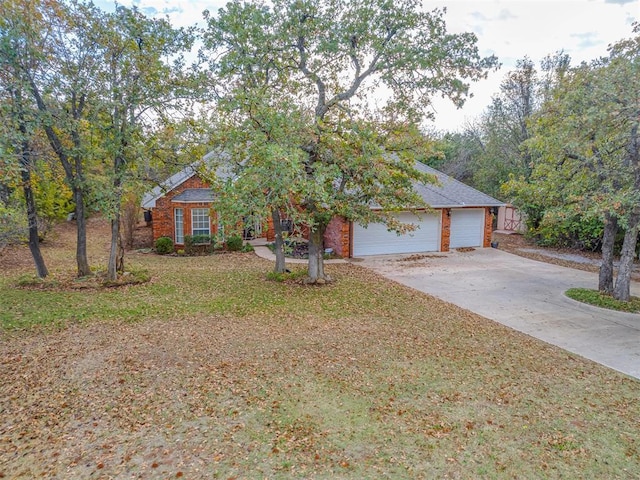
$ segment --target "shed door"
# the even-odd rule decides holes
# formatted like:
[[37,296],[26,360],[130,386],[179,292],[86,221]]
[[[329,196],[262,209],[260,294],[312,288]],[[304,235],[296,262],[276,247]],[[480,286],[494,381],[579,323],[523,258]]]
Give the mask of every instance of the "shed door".
[[406,212],[395,214],[398,219],[404,223],[412,223],[419,226],[418,230],[401,235],[388,231],[386,225],[370,223],[366,228],[356,224],[353,227],[353,256],[423,252],[439,250],[440,230],[440,214],[423,213],[419,219],[416,215]]
[[483,245],[484,233],[484,226],[485,210],[481,208],[478,209],[471,208],[467,209],[451,209],[450,244],[450,248],[471,247],[480,247]]

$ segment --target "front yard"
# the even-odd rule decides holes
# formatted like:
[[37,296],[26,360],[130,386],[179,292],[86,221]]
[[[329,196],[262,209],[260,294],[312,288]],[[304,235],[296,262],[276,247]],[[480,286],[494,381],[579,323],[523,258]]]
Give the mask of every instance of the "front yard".
[[[151,272],[151,283],[106,290],[48,291],[15,289],[18,276],[32,268],[28,261],[1,262],[0,300],[0,478],[409,478],[637,478],[640,471],[640,382],[513,331],[471,313],[390,282],[353,264],[327,266],[336,283],[322,288],[265,281],[270,264],[250,254],[225,254],[206,257],[164,257],[135,253],[127,256],[128,263]],[[52,271],[72,270],[73,244],[66,232],[44,250]],[[104,226],[94,223],[92,263],[105,263]]]

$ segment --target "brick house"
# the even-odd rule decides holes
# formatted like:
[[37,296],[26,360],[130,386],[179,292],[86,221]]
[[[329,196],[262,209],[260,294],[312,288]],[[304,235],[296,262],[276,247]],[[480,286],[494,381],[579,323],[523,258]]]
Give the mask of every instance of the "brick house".
[[200,169],[205,166],[215,153],[211,152],[203,157],[202,161],[196,162],[173,175],[143,196],[141,205],[145,213],[145,218],[151,223],[154,243],[159,237],[168,237],[173,240],[176,250],[184,246],[184,235],[217,235],[219,227],[216,214],[211,209],[211,205],[214,199],[214,195],[209,185],[201,176]]
[[[417,163],[417,168],[438,178],[438,184],[415,184],[415,188],[431,209],[417,214],[407,211],[394,214],[400,221],[417,225],[417,230],[401,235],[391,232],[382,224],[369,224],[366,228],[338,216],[330,222],[325,235],[325,248],[332,248],[335,253],[343,257],[396,253],[443,252],[462,247],[490,247],[493,219],[498,209],[503,203],[430,167]],[[196,167],[204,162],[197,162],[172,176],[143,197],[142,208],[151,214],[154,241],[163,235],[172,238],[177,249],[184,244],[184,235],[206,234],[215,235],[219,229],[216,214],[210,210],[214,193],[200,176]],[[252,225],[249,229],[257,236],[263,236],[272,242],[275,234],[269,218],[264,225]],[[205,164],[210,157],[211,153],[203,158]],[[306,228],[302,227],[299,231],[304,235]]]

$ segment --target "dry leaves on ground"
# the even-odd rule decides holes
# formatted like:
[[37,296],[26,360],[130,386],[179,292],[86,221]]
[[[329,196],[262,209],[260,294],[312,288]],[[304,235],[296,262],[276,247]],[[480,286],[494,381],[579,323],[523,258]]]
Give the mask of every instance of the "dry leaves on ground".
[[325,288],[265,281],[270,264],[249,254],[186,258],[131,254],[127,260],[150,270],[154,281],[119,292],[14,292],[8,279],[0,283],[0,295],[10,303],[0,306],[0,318],[22,322],[46,309],[45,321],[23,330],[5,331],[0,338],[0,474],[7,478],[466,478],[633,478],[640,466],[637,432],[640,428],[639,382],[520,334],[461,309],[396,284],[356,265],[330,265],[327,270],[337,281]]

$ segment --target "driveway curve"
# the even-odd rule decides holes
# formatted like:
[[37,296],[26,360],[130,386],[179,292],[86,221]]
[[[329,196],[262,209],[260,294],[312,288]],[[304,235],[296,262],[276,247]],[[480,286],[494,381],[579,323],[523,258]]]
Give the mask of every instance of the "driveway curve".
[[[640,379],[640,315],[610,311],[582,304],[566,297],[563,292],[572,287],[597,288],[597,274],[527,259],[495,249],[479,249],[474,251],[439,254],[393,255],[363,257],[362,265],[398,282],[452,303],[522,332],[634,377]],[[640,285],[634,282],[631,293],[640,297]]]

